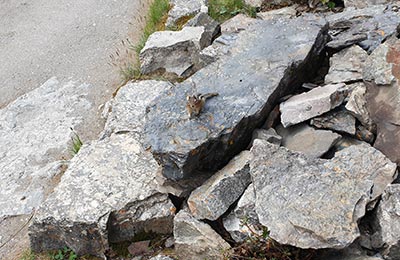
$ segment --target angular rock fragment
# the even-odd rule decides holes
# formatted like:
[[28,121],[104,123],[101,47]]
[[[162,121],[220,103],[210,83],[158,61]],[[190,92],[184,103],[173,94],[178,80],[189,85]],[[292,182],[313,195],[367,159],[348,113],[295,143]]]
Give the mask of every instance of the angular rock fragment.
[[203,7],[206,7],[207,1],[208,0],[170,0],[170,4],[172,7],[169,12],[168,14],[168,18],[166,24],[167,27],[175,27],[179,21],[195,15],[201,11]]
[[194,260],[203,259],[222,259],[221,252],[230,249],[230,245],[224,240],[207,224],[197,220],[186,211],[182,210],[174,217],[174,227],[175,251],[180,259]]
[[355,135],[356,130],[355,123],[356,125],[356,121],[355,119],[348,111],[344,110],[337,110],[339,111],[335,111],[329,112],[319,117],[313,118],[311,121],[311,125],[312,125],[318,128],[335,130],[335,131],[347,133],[351,135]]
[[374,227],[376,231],[376,234],[374,234],[373,239],[374,247],[381,248],[381,252],[385,259],[393,260],[400,259],[400,184],[393,184],[388,186],[383,194],[380,202],[377,209],[374,223]]
[[272,128],[267,129],[269,130],[263,129],[256,129],[253,133],[252,140],[250,145],[251,147],[255,139],[259,139],[267,141],[274,144],[281,145],[282,139],[282,137],[276,133],[276,131]]
[[153,33],[148,39],[144,47],[140,53],[141,73],[145,74],[149,74],[161,71],[174,74],[180,77],[189,76],[196,68],[199,62],[199,51],[210,44],[208,37],[209,33],[206,33],[205,29],[202,25],[198,27],[185,27],[180,31],[161,31]]
[[384,5],[378,5],[360,9],[345,9],[344,12],[331,15],[326,17],[330,24],[329,34],[331,35],[332,39],[327,45],[328,47],[339,50],[352,45],[357,44],[369,53],[370,53],[389,37],[397,34],[397,28],[400,23],[400,15],[394,10]]
[[[54,187],[57,181],[53,181],[54,177],[59,176],[66,168],[66,159],[71,157],[70,150],[72,133],[69,128],[79,128],[83,123],[82,115],[91,113],[95,114],[94,108],[88,98],[89,85],[85,84],[78,85],[73,82],[61,83],[54,76],[38,88],[18,98],[0,111],[0,219],[10,216],[29,214],[43,202],[47,195]],[[91,123],[91,119],[89,115],[86,119]]]
[[250,151],[244,151],[230,161],[226,166],[215,174],[201,186],[192,192],[188,200],[188,206],[193,216],[198,219],[216,220],[227,211],[230,206],[239,198],[250,183],[249,165],[250,155]]
[[292,97],[287,100],[280,105],[281,116],[282,126],[287,127],[299,123],[320,115],[333,109],[338,106],[343,102],[346,97],[348,93],[348,89],[345,84],[341,83],[337,84],[332,84],[321,87],[315,88],[309,91]]
[[351,85],[348,87],[352,90],[348,96],[348,100],[346,105],[345,106],[346,110],[348,111],[355,117],[365,126],[371,126],[372,122],[367,108],[366,93],[366,88],[364,84],[365,83],[358,83]]
[[261,19],[267,20],[272,19],[282,18],[286,17],[287,18],[291,18],[296,17],[297,12],[296,9],[297,5],[292,5],[287,7],[270,11],[257,13],[257,17]]
[[397,57],[398,57],[400,49],[400,42],[396,38],[392,38],[381,45],[373,51],[366,61],[363,72],[363,76],[364,80],[369,81],[374,81],[378,85],[389,85],[393,83],[396,79],[396,74],[400,73],[400,62]]
[[138,232],[151,232],[168,233],[172,231],[172,222],[174,207],[166,195],[159,193],[155,188],[155,177],[158,167],[151,155],[143,151],[140,144],[130,133],[126,135],[113,135],[109,138],[82,147],[78,155],[74,157],[69,167],[58,186],[37,212],[34,221],[30,227],[31,248],[36,251],[57,249],[66,246],[72,249],[79,255],[89,254],[101,256],[107,248],[108,241],[117,242],[132,239]]
[[255,210],[255,196],[253,184],[250,184],[238,202],[238,203],[234,210],[227,216],[223,220],[223,224],[225,228],[230,234],[235,241],[239,243],[244,242],[248,237],[254,236],[253,232],[257,234],[262,235],[262,228],[258,220],[257,214]]
[[330,66],[329,71],[325,78],[325,84],[334,83],[344,83],[358,81],[363,79],[362,73],[364,64],[366,59],[367,59],[368,55],[361,47],[355,45],[351,47],[343,50],[333,55],[330,61]]
[[[157,103],[149,107],[147,116],[146,133],[146,141],[155,158],[163,167],[163,175],[170,179],[179,180],[195,175],[197,170],[206,171],[214,171],[222,167],[235,155],[245,148],[251,140],[251,134],[266,118],[280,96],[284,95],[292,88],[308,80],[302,77],[311,77],[307,70],[319,61],[318,55],[322,50],[326,41],[325,28],[315,20],[299,19],[283,19],[278,22],[258,20],[244,32],[240,33],[229,53],[210,65],[199,71],[188,80],[165,92],[160,96]],[[187,94],[218,92],[218,96],[208,100],[201,114],[197,117],[189,119],[185,108]],[[282,37],[282,30],[286,30],[286,35]]]
[[395,178],[396,165],[392,163],[380,152],[367,144],[356,145],[339,151],[331,160],[311,159],[299,153],[289,151],[285,148],[277,146],[261,140],[256,140],[252,149],[253,159],[250,164],[256,199],[255,207],[260,223],[269,229],[271,238],[283,244],[287,244],[302,248],[343,248],[349,245],[359,236],[358,221],[364,214],[367,203],[376,199]]
[[202,26],[205,28],[204,37],[204,42],[205,40],[207,46],[211,44],[217,36],[218,37],[221,33],[221,27],[219,23],[211,18],[208,14],[202,12],[198,14],[193,18],[187,22],[185,26],[194,27]]
[[325,154],[342,136],[331,131],[325,130],[316,130],[306,124],[300,124],[288,128],[284,128],[281,126],[277,126],[277,131],[282,137],[282,145],[291,150],[300,152],[310,157],[314,158],[318,158]]

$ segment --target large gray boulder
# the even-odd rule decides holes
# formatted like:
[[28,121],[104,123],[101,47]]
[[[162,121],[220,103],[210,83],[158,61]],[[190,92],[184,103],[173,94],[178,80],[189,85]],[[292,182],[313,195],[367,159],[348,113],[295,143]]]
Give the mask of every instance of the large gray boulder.
[[[155,158],[163,167],[163,175],[171,179],[178,180],[196,175],[197,170],[214,171],[222,167],[235,155],[245,148],[251,140],[251,132],[266,119],[270,110],[279,97],[286,94],[294,87],[307,80],[303,77],[312,76],[307,71],[319,61],[318,56],[322,50],[326,41],[324,21],[301,19],[283,19],[278,21],[257,21],[245,31],[240,33],[229,53],[210,65],[199,71],[188,80],[165,92],[158,98],[158,102],[148,108],[146,129],[146,141]],[[190,119],[185,110],[187,94],[192,94],[197,92],[202,93],[218,92],[219,96],[208,100],[200,116]]]
[[357,224],[359,220],[365,213],[367,203],[377,199],[385,189],[395,178],[396,165],[389,160],[380,152],[367,144],[356,145],[339,151],[331,160],[311,159],[299,153],[293,152],[261,140],[256,140],[251,151],[254,157],[250,164],[251,173],[255,191],[256,200],[255,207],[260,223],[270,229],[270,237],[280,243],[303,248],[343,248],[349,246],[360,234]]
[[[30,227],[30,234],[31,246],[34,251],[51,250],[67,246],[80,255],[89,254],[102,257],[110,242],[119,242],[133,239],[136,234],[144,232],[171,233],[173,217],[175,210],[167,195],[159,192],[155,180],[159,167],[149,152],[145,151],[141,144],[141,125],[147,105],[155,99],[159,90],[163,87],[169,87],[168,83],[163,84],[155,81],[131,83],[121,89],[114,101],[115,109],[109,117],[108,127],[110,135],[105,135],[103,139],[84,145],[78,154],[72,159],[68,169],[63,175],[59,184],[54,191],[38,210]],[[121,127],[118,127],[117,118],[121,111]],[[129,113],[133,109],[134,115],[126,116],[125,113]],[[127,125],[127,118],[132,121],[132,125]],[[150,86],[145,93],[142,88]]]
[[281,125],[277,127],[278,134],[282,136],[282,145],[290,150],[300,152],[310,157],[314,158],[318,158],[324,155],[342,136],[329,130],[317,130],[311,127],[304,123],[286,128],[283,128]]
[[281,118],[282,125],[286,127],[300,123],[312,118],[323,114],[342,104],[348,94],[348,89],[344,83],[340,83],[338,84],[332,84],[315,88],[307,92],[293,96],[286,101],[280,104]]
[[368,56],[368,54],[360,47],[356,45],[351,47],[343,50],[333,55],[330,61],[330,66],[328,74],[325,77],[325,84],[334,83],[338,83],[342,82],[345,83],[350,82],[359,81],[363,79],[362,73],[364,64]]
[[223,260],[222,252],[230,249],[230,245],[215,232],[209,225],[198,220],[192,216],[186,210],[182,210],[174,217],[174,229],[175,247],[175,251],[179,259],[198,260],[210,259],[215,260]]
[[344,12],[326,16],[330,24],[329,34],[331,35],[332,39],[327,45],[328,47],[339,50],[352,45],[357,44],[369,53],[370,53],[380,45],[384,41],[392,35],[397,35],[397,28],[400,23],[400,14],[394,9],[385,5],[376,5],[361,9],[345,8]]
[[400,258],[400,184],[393,184],[388,186],[383,194],[380,202],[377,209],[374,224],[374,228],[376,232],[373,237],[373,245],[377,248],[381,248],[381,252],[385,259],[395,260]]
[[216,220],[227,211],[232,204],[240,197],[251,181],[249,170],[250,151],[243,151],[229,162],[227,165],[215,174],[202,185],[193,191],[188,199],[188,206],[193,216],[198,219]]
[[84,84],[77,84],[73,82],[62,83],[55,78],[51,78],[40,87],[18,98],[0,111],[0,219],[9,216],[29,214],[40,205],[57,182],[53,179],[64,171],[68,163],[67,159],[71,158],[71,139],[73,135],[69,127],[78,128],[83,124],[83,116],[94,109],[87,96],[91,86]]
[[170,4],[172,7],[169,12],[168,14],[168,18],[166,22],[166,26],[169,27],[173,27],[177,26],[179,22],[183,19],[187,19],[188,17],[193,16],[202,11],[202,8],[207,14],[207,8],[206,6],[208,1],[206,0],[169,0]]
[[164,72],[171,73],[177,76],[182,77],[191,75],[195,70],[199,64],[199,54],[202,49],[210,44],[209,39],[209,33],[206,31],[204,26],[190,27],[184,27],[181,31],[161,31],[151,34],[146,43],[139,56],[141,65],[140,69],[142,74],[149,74],[159,72]]
[[[400,63],[398,58],[400,53],[400,40],[396,38],[392,38],[384,43],[382,48],[387,49],[383,54],[384,59],[379,59],[370,70],[379,71],[378,68],[389,67],[392,69],[386,71],[389,80],[385,82],[390,84],[388,85],[379,85],[375,84],[377,79],[373,77],[373,82],[366,82],[367,88],[367,108],[370,114],[371,119],[377,125],[377,137],[374,146],[381,151],[393,161],[400,164],[400,154],[398,149],[400,142],[400,115],[398,112],[400,109]],[[379,47],[376,51],[380,53]],[[378,73],[377,76],[382,74]]]

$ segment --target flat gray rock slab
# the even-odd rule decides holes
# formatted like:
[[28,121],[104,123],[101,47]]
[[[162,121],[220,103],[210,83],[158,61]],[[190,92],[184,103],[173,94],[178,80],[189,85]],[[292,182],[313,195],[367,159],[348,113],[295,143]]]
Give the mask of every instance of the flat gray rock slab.
[[374,227],[377,233],[373,235],[374,247],[381,248],[381,252],[385,259],[394,260],[400,258],[400,184],[393,184],[388,186],[383,194],[380,202],[377,209],[374,223]]
[[[174,180],[179,180],[195,174],[195,170],[217,170],[227,163],[233,156],[245,148],[250,141],[252,131],[265,120],[275,101],[290,90],[294,86],[299,84],[303,81],[302,76],[310,75],[305,72],[317,59],[316,55],[322,50],[326,40],[322,24],[326,24],[322,20],[292,19],[284,19],[277,21],[257,21],[245,31],[239,34],[237,39],[231,49],[230,53],[196,73],[188,80],[178,85],[160,96],[157,103],[148,108],[147,119],[145,130],[147,143],[156,159],[163,167],[163,175]],[[187,94],[191,95],[197,92],[202,93],[218,92],[220,95],[207,101],[203,110],[199,117],[189,119],[185,108]]]
[[318,117],[312,119],[310,123],[314,126],[318,128],[324,129],[328,129],[340,132],[347,133],[351,135],[355,135],[356,131],[356,120],[354,116],[349,112],[343,109],[341,110],[329,112],[322,116]]
[[397,28],[400,23],[400,14],[386,5],[376,5],[361,9],[347,8],[341,13],[330,15],[326,17],[330,24],[329,34],[332,36],[332,40],[327,45],[328,47],[339,50],[352,45],[357,44],[369,53],[370,53],[389,37],[397,33]]
[[207,224],[198,220],[192,216],[186,210],[182,210],[174,217],[174,227],[175,251],[180,259],[194,260],[207,259],[221,259],[221,253],[231,248],[230,245],[217,233]]
[[82,124],[84,115],[93,109],[92,103],[88,101],[87,96],[90,86],[86,84],[75,84],[74,82],[62,83],[55,78],[51,78],[40,87],[22,96],[4,108],[0,110],[0,188],[1,192],[0,199],[0,218],[15,215],[29,214],[42,203],[48,193],[54,186],[52,179],[63,171],[67,162],[62,161],[71,157],[71,138],[72,134],[70,127],[76,128]]
[[300,123],[312,118],[323,114],[333,109],[341,104],[346,98],[348,93],[348,89],[344,83],[337,83],[315,88],[309,91],[292,97],[280,104],[281,118],[282,125],[286,127]]
[[368,56],[368,54],[360,47],[356,45],[351,47],[343,50],[333,55],[330,61],[330,66],[328,74],[325,77],[325,84],[344,82],[343,83],[359,81],[363,79],[362,75],[364,64]]
[[244,151],[231,160],[226,166],[216,173],[201,186],[193,191],[188,199],[188,206],[193,216],[198,219],[216,220],[227,211],[232,204],[240,197],[251,181],[249,170],[250,151]]
[[256,201],[255,207],[260,223],[269,229],[271,238],[282,244],[287,244],[302,248],[344,248],[348,246],[359,236],[358,221],[365,213],[367,203],[372,201],[382,194],[387,185],[395,179],[396,166],[380,152],[367,144],[357,145],[341,150],[330,160],[310,158],[264,141],[256,140],[252,149],[253,159],[250,164],[251,173],[255,191]]
[[325,154],[342,136],[329,130],[316,130],[306,124],[300,124],[289,128],[277,127],[277,131],[282,137],[282,145],[290,150],[300,152],[310,157],[314,158],[318,158]]

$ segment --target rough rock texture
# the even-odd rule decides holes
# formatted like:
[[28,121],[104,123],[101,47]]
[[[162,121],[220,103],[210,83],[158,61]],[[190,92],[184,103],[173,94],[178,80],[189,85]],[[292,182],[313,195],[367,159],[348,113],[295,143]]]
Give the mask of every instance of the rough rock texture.
[[[223,224],[225,228],[230,234],[235,241],[239,243],[244,241],[248,238],[254,235],[252,232],[255,232],[261,235],[262,231],[260,223],[259,223],[257,214],[255,210],[255,196],[253,184],[250,184],[238,202],[238,203],[234,210],[227,216],[223,220]],[[251,230],[248,228],[250,226]]]
[[287,128],[283,128],[282,126],[278,126],[277,129],[278,134],[282,136],[282,145],[291,150],[300,152],[304,154],[313,158],[317,158],[323,156],[342,136],[329,130],[316,130],[306,124],[300,124]]
[[377,64],[377,67],[386,67],[386,65],[381,65],[388,62],[392,68],[389,73],[394,79],[391,85],[381,86],[371,83],[366,82],[367,88],[367,107],[370,114],[371,118],[377,126],[377,138],[374,146],[381,151],[393,161],[400,164],[400,154],[398,149],[400,142],[400,115],[398,112],[400,109],[400,63],[399,59],[400,49],[400,39],[392,38],[383,44],[388,46],[388,53],[385,55],[386,59]]
[[185,27],[180,31],[161,31],[151,34],[140,54],[141,72],[144,74],[148,74],[160,71],[172,73],[178,76],[189,76],[199,62],[199,54],[200,50],[209,45],[209,34],[202,25],[197,27]]
[[[314,20],[300,19],[282,20],[276,21],[257,21],[245,31],[240,33],[231,50],[228,54],[198,72],[186,81],[160,96],[157,103],[149,107],[147,116],[146,133],[146,140],[155,158],[163,167],[163,175],[171,179],[179,180],[196,174],[195,170],[217,170],[227,163],[233,156],[245,148],[250,141],[252,131],[263,122],[279,97],[285,94],[293,87],[299,85],[304,81],[303,76],[312,76],[307,71],[317,60],[316,55],[320,53],[326,40],[324,28]],[[189,119],[185,110],[186,94],[218,92],[219,96],[208,100],[200,116],[193,119]]]
[[[31,248],[36,251],[55,249],[67,246],[80,255],[89,254],[101,256],[107,248],[109,242],[117,242],[132,239],[137,233],[150,231],[162,233],[172,233],[172,220],[175,209],[167,195],[158,192],[155,180],[156,174],[159,168],[151,154],[143,149],[141,143],[141,127],[146,107],[157,95],[157,91],[164,86],[160,83],[153,81],[127,84],[113,102],[116,108],[109,118],[108,126],[115,131],[115,129],[127,129],[127,133],[112,134],[102,139],[83,146],[77,155],[72,159],[68,169],[64,174],[59,185],[39,209],[30,228]],[[130,109],[134,110],[135,115],[130,115],[128,120],[132,120],[132,126],[127,125],[126,116],[121,117],[121,128],[118,127],[117,117],[122,110],[129,113]],[[151,85],[156,88],[147,88],[147,93],[139,89]],[[132,103],[125,100],[129,98]],[[121,97],[126,94],[125,98]]]
[[174,227],[175,251],[179,259],[195,260],[210,259],[222,259],[221,252],[230,248],[230,245],[224,240],[207,224],[197,220],[186,211],[182,210],[174,217]]
[[325,78],[325,84],[333,83],[337,83],[344,82],[344,83],[358,81],[363,79],[362,75],[364,64],[368,56],[368,54],[360,47],[356,45],[351,47],[343,50],[333,55],[330,61],[330,66],[329,71]]
[[352,89],[348,97],[348,100],[346,105],[345,106],[346,110],[348,111],[355,117],[364,125],[369,127],[372,123],[367,107],[366,94],[366,88],[364,84],[362,83],[357,83],[355,87],[351,87]]
[[344,83],[340,83],[338,84],[332,84],[321,87],[315,88],[309,91],[292,97],[287,100],[280,105],[281,116],[282,126],[287,127],[305,121],[309,119],[320,115],[333,109],[338,106],[343,102],[346,97],[348,93],[348,89]]
[[394,1],[390,0],[344,0],[344,3],[345,7],[349,7],[362,8],[370,7],[372,5],[379,5],[386,4]]
[[204,26],[205,28],[204,36],[204,40],[206,43],[206,45],[210,45],[216,37],[220,35],[221,33],[221,27],[219,23],[211,18],[208,14],[204,13],[199,13],[193,18],[187,22],[185,26],[193,27]]
[[206,0],[170,0],[170,4],[172,7],[169,12],[168,14],[168,18],[166,24],[167,27],[173,26],[172,27],[176,26],[180,19],[182,19],[195,15],[201,11],[203,6],[205,8],[208,1]]
[[282,244],[287,244],[302,248],[343,248],[349,245],[359,236],[358,221],[364,214],[367,203],[376,199],[395,178],[396,165],[392,163],[380,152],[367,144],[357,145],[339,151],[331,160],[311,159],[299,153],[289,151],[285,148],[277,146],[257,139],[251,151],[254,158],[250,164],[252,178],[256,196],[256,210],[261,224],[267,226],[270,231],[270,237]]
[[376,48],[385,40],[392,35],[397,34],[397,28],[400,22],[400,14],[385,5],[379,5],[361,9],[347,8],[343,12],[327,16],[327,19],[330,23],[329,33],[333,39],[327,45],[329,48],[340,49],[356,44],[361,47],[369,53],[370,53]]
[[222,169],[215,174],[201,186],[193,191],[188,199],[188,206],[193,216],[198,219],[216,220],[227,211],[230,206],[239,198],[250,183],[249,165],[250,155],[250,151],[244,151],[234,158]]
[[150,260],[174,260],[174,259],[168,256],[162,255],[158,255],[149,259]]
[[389,41],[382,44],[377,48],[371,54],[366,61],[365,66],[363,72],[363,76],[364,80],[369,81],[374,81],[378,85],[389,85],[393,83],[396,79],[395,74],[400,72],[400,66],[399,62],[396,57],[399,55],[399,49],[400,44],[395,38],[391,38]]
[[250,146],[252,146],[253,143],[255,139],[259,139],[267,141],[274,144],[281,145],[282,139],[282,137],[276,133],[276,131],[272,128],[267,129],[269,130],[263,129],[257,129],[253,132],[252,139]]
[[29,214],[42,203],[48,193],[54,186],[52,179],[65,170],[65,162],[60,160],[70,158],[70,145],[72,133],[70,127],[76,128],[82,123],[83,119],[82,115],[88,112],[93,107],[86,97],[89,90],[89,85],[80,85],[70,82],[64,84],[59,82],[56,78],[51,78],[40,87],[22,96],[4,108],[0,110],[0,218],[8,216]]
[[388,186],[383,194],[380,202],[377,209],[375,218],[376,218],[374,225],[376,232],[373,237],[374,245],[377,248],[382,248],[381,252],[385,259],[395,260],[400,258],[400,184],[393,184]]
[[244,3],[253,7],[260,8],[262,3],[263,3],[263,0],[247,0],[243,1],[246,2]]
[[311,125],[312,125],[318,128],[335,130],[335,131],[347,133],[351,135],[355,135],[356,131],[356,126],[355,128],[356,121],[354,117],[348,111],[344,110],[339,110],[337,111],[328,112],[322,116],[314,118],[311,121]]
[[272,19],[277,19],[277,17],[282,18],[286,17],[287,18],[291,18],[296,17],[297,12],[296,9],[297,5],[292,5],[287,7],[270,11],[257,13],[257,17],[261,19],[267,20]]

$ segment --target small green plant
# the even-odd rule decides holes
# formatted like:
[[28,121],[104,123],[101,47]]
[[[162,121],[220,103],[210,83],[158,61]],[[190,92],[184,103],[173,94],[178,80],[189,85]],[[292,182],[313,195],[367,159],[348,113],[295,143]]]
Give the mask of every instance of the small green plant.
[[72,250],[67,247],[63,247],[65,248],[59,250],[51,255],[51,259],[54,260],[75,260],[77,259],[77,255]]
[[79,151],[81,147],[83,144],[78,134],[71,128],[73,135],[71,138],[72,144],[71,151],[72,155],[76,155]]
[[326,5],[328,8],[332,9],[336,6],[335,2],[328,0],[320,0],[322,4]]
[[30,250],[26,250],[22,255],[20,259],[21,260],[35,260],[35,258],[36,258],[34,253]]
[[214,19],[220,22],[223,22],[239,13],[244,13],[250,16],[251,17],[256,17],[256,8],[245,4],[243,0],[209,0],[209,15]]

